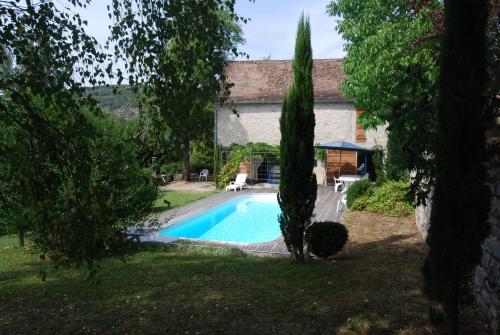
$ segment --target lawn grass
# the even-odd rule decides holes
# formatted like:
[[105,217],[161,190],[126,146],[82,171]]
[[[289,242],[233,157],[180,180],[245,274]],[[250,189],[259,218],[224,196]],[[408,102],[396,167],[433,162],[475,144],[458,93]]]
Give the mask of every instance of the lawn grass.
[[[175,208],[183,206],[188,204],[202,199],[214,194],[214,192],[203,192],[181,191],[176,191],[169,190],[160,192],[156,201],[153,208],[153,213],[156,213]],[[170,202],[170,207],[165,203],[165,199]]]
[[[149,246],[123,260],[112,258],[102,261],[99,273],[100,283],[87,279],[88,271],[84,268],[55,271],[49,262],[40,260],[37,253],[18,250],[15,238],[0,237],[0,331],[6,334],[159,334],[430,334],[427,317],[428,303],[420,291],[422,281],[419,269],[426,249],[412,222],[408,220],[371,215],[354,214],[346,223],[351,238],[345,250],[334,261],[321,261],[297,264],[287,259],[246,256],[227,248],[200,248],[182,244],[178,246]],[[40,270],[47,271],[47,280],[42,283],[37,276]]]

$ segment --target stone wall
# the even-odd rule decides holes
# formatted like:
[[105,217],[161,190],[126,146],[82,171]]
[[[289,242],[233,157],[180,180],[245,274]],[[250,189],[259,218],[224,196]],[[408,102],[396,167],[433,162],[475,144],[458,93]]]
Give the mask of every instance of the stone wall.
[[424,240],[426,240],[430,223],[430,219],[432,204],[432,190],[426,200],[426,205],[420,205],[416,207],[415,212],[416,225]]
[[317,160],[317,166],[313,168],[313,173],[316,174],[317,182],[318,185],[325,185],[326,183],[326,174],[324,161]]
[[491,321],[491,326],[494,334],[500,334],[500,136],[492,136],[490,139],[492,150],[492,154],[488,174],[492,197],[490,206],[489,221],[491,227],[490,236],[484,240],[483,247],[483,254],[479,265],[474,276],[475,292],[477,300],[481,306],[483,306]]
[[493,184],[493,195],[490,212],[491,234],[483,243],[483,255],[475,274],[474,281],[476,288],[476,296],[479,304],[485,308],[492,322],[492,328],[495,334],[500,334],[500,167],[490,173],[496,177],[496,183]]
[[[263,142],[274,145],[278,145],[280,141],[279,119],[281,114],[281,103],[244,103],[235,105],[240,117],[235,115],[229,107],[219,107],[216,112],[217,116],[216,128],[217,136],[217,142],[223,146],[228,146],[234,143],[245,145],[250,142]],[[356,111],[352,103],[315,103],[314,110],[316,119],[315,138],[315,143],[323,143],[341,139],[355,143]],[[366,143],[356,143],[370,148],[377,144],[385,147],[387,142],[385,127],[380,127],[375,130],[367,130],[366,135]]]

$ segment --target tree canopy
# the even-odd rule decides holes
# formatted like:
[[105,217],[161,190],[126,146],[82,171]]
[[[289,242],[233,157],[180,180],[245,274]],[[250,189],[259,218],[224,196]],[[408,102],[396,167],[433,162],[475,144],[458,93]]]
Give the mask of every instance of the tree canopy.
[[201,1],[197,0],[167,1],[157,0],[140,0],[136,1],[118,1],[111,11],[115,21],[112,31],[112,40],[115,44],[115,55],[125,60],[129,84],[139,86],[142,92],[141,109],[155,128],[160,130],[169,129],[184,151],[184,178],[189,179],[189,156],[190,142],[199,139],[206,131],[207,127],[211,128],[213,108],[210,104],[227,98],[230,86],[225,80],[225,63],[230,54],[236,56],[243,54],[237,50],[237,44],[242,42],[241,31],[238,23],[247,20],[238,16],[234,11],[234,1],[220,0]]
[[427,187],[420,188],[428,183],[432,185],[432,175],[433,163],[429,158],[434,152],[434,144],[432,140],[436,125],[436,105],[439,50],[439,39],[442,28],[442,6],[440,1],[368,0],[364,1],[350,0],[333,0],[328,7],[329,14],[337,17],[337,28],[346,42],[345,48],[347,54],[344,60],[344,69],[348,77],[342,84],[342,92],[359,108],[365,109],[359,121],[366,129],[388,124],[389,134],[389,148],[391,143],[396,143],[388,153],[398,156],[388,160],[404,169],[416,172],[414,191],[421,194],[421,199],[426,195]]
[[[93,95],[95,91],[84,86],[105,85],[110,78],[116,78],[119,85],[125,79],[141,93],[140,105],[147,116],[144,129],[156,129],[156,133],[146,139],[140,138],[146,151],[158,144],[156,138],[168,136],[182,145],[189,156],[190,141],[205,136],[204,131],[211,123],[210,103],[227,96],[229,85],[224,83],[224,64],[229,55],[240,55],[235,45],[243,41],[238,23],[246,20],[234,14],[234,0],[189,0],[175,1],[143,0],[139,1],[113,0],[108,7],[112,21],[111,40],[103,47],[85,31],[86,22],[75,12],[91,3],[91,0],[70,0],[58,2],[44,0],[36,1],[0,1],[0,126],[2,133],[0,140],[0,190],[0,222],[2,231],[16,231],[22,237],[26,231],[42,252],[60,264],[85,263],[92,267],[95,260],[110,253],[123,253],[127,245],[125,237],[128,226],[140,222],[149,212],[156,193],[148,171],[143,168],[140,149],[137,145],[137,123],[120,121],[110,116],[104,116]],[[125,59],[125,69],[115,67],[116,58]],[[115,58],[108,54],[106,47],[115,51]]]
[[112,72],[112,62],[94,39],[85,32],[86,22],[72,10],[89,4],[90,0],[71,0],[55,5],[53,1],[45,0],[35,1],[0,1],[0,58],[3,69],[16,69],[0,72],[0,127],[2,134],[0,141],[0,187],[3,191],[0,197],[0,221],[8,230],[12,229],[22,237],[26,231],[40,250],[60,265],[87,263],[91,268],[96,260],[112,252],[123,253],[124,234],[129,224],[137,222],[147,214],[156,196],[156,191],[147,173],[138,162],[133,137],[122,125],[104,117],[92,96],[87,94],[84,85],[102,84]]

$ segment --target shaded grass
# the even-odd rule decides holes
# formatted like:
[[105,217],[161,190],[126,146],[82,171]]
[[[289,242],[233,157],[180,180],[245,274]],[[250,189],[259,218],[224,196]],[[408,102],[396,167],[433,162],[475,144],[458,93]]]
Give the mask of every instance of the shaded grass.
[[[153,209],[153,213],[156,213],[175,208],[180,207],[207,197],[213,194],[213,192],[201,192],[179,191],[174,191],[168,190],[159,193],[157,200],[155,202]],[[166,199],[170,204],[169,208],[168,203],[164,203]]]
[[[6,245],[0,252],[0,329],[6,334],[96,333],[101,334],[198,334],[427,334],[427,302],[420,293],[421,278],[419,269],[425,250],[411,221],[393,222],[394,218],[374,220],[374,216],[363,217],[358,214],[346,223],[350,231],[350,241],[346,250],[341,253],[335,262],[313,262],[298,264],[286,259],[246,256],[221,247],[195,248],[186,243],[175,246],[150,245],[123,261],[111,258],[102,262],[97,285],[94,280],[86,280],[87,269],[53,270],[50,263],[39,261],[36,255],[19,250],[15,245],[15,240],[0,238],[0,245]],[[47,282],[41,282],[36,275],[42,269],[48,272]]]

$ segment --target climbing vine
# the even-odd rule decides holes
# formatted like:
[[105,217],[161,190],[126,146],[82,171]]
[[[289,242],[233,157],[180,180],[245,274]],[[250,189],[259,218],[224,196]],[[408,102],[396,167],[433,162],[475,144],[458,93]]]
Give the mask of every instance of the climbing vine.
[[[315,148],[315,158],[320,161],[324,162],[326,158],[326,151],[325,149]],[[316,143],[316,146],[320,144],[318,143]]]
[[229,182],[237,175],[240,163],[246,159],[249,159],[253,154],[255,159],[255,155],[261,153],[269,153],[274,154],[277,158],[279,155],[279,146],[274,146],[264,143],[249,143],[244,146],[234,144],[229,147],[225,164],[221,167],[216,176],[216,185],[218,188],[222,188],[229,184]]

